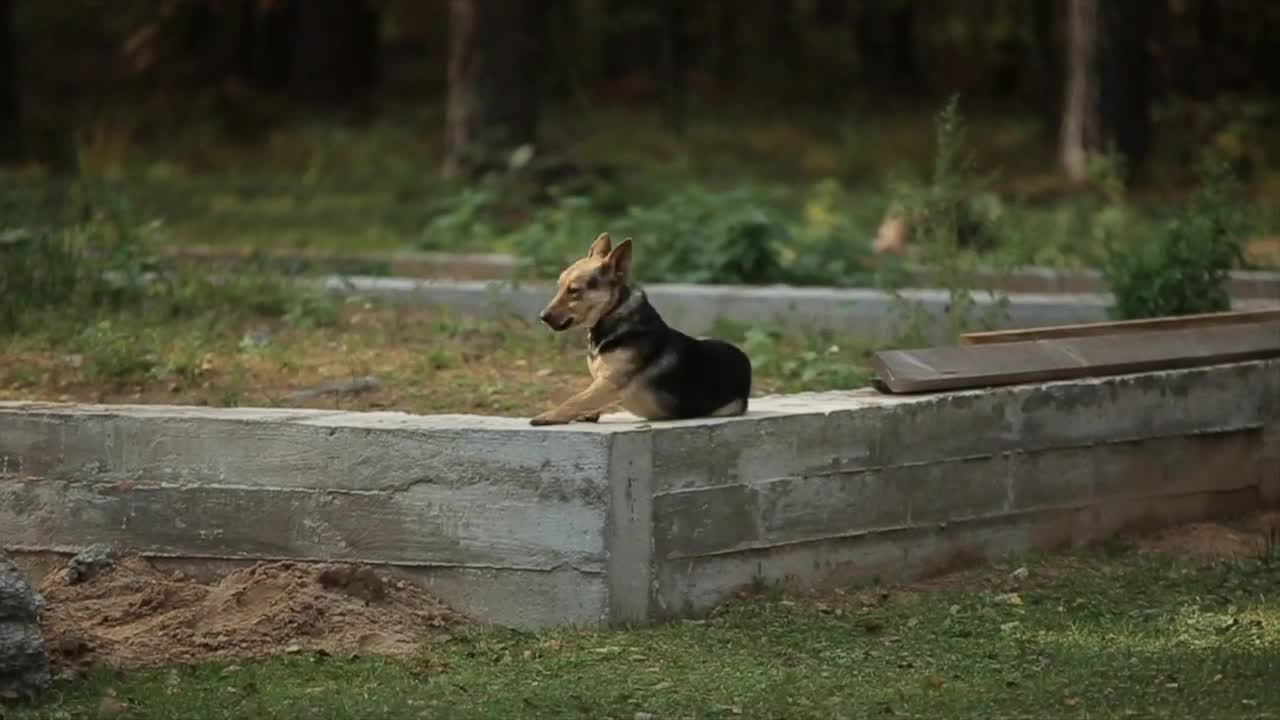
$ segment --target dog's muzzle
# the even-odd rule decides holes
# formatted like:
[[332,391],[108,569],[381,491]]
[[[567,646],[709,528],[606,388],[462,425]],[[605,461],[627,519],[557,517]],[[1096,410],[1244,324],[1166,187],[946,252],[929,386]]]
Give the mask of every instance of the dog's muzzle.
[[568,328],[572,323],[572,317],[558,317],[548,311],[544,311],[539,315],[539,319],[550,328],[556,331],[562,331]]

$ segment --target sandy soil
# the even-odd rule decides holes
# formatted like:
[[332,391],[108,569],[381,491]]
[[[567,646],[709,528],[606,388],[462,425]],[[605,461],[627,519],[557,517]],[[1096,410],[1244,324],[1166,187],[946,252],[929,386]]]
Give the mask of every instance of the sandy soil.
[[401,581],[386,579],[366,567],[263,562],[229,575],[215,584],[204,584],[181,575],[161,573],[143,558],[125,557],[86,582],[67,584],[62,569],[47,574],[38,587],[48,602],[41,621],[50,653],[56,665],[66,668],[103,664],[119,668],[195,663],[213,659],[251,658],[286,652],[324,652],[336,655],[410,655],[420,651],[423,634],[465,621],[424,591]]

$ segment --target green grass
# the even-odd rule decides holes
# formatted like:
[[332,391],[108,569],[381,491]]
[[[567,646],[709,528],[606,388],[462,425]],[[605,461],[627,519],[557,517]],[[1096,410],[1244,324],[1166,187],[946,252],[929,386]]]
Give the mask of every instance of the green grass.
[[[895,197],[895,180],[924,177],[933,160],[933,108],[857,113],[780,112],[758,108],[693,108],[686,136],[672,137],[655,112],[565,104],[548,108],[544,126],[548,152],[587,165],[610,164],[618,177],[601,183],[580,179],[554,197],[535,201],[528,186],[518,182],[462,185],[439,180],[439,108],[392,105],[373,123],[353,127],[322,119],[280,124],[252,142],[233,142],[213,124],[185,123],[166,133],[141,134],[127,122],[100,122],[77,137],[78,174],[126,204],[134,221],[152,227],[161,243],[369,250],[405,249],[512,251],[533,256],[544,272],[603,229],[632,233],[652,250],[651,279],[682,279],[706,274],[774,281],[865,285],[876,281],[868,244]],[[966,145],[982,167],[999,173],[991,191],[978,197],[984,216],[1001,227],[998,247],[987,251],[997,264],[1094,265],[1100,260],[1099,225],[1108,222],[1105,203],[1090,193],[1072,192],[1054,177],[1055,150],[1027,116],[985,108],[963,109],[970,129]],[[72,180],[39,173],[0,175],[0,228],[80,218],[102,199],[81,197]],[[1187,173],[1152,172],[1165,185],[1136,194],[1124,233],[1142,236],[1175,200]],[[762,243],[778,256],[780,267],[734,268],[732,254],[758,252],[751,243]],[[743,240],[742,223],[768,225],[758,240]],[[1271,174],[1254,182],[1260,197],[1270,197]],[[1266,229],[1276,227],[1273,203],[1264,208]]]
[[1280,707],[1280,565],[1250,559],[1198,564],[1171,557],[1093,552],[1029,563],[1029,577],[1014,588],[1007,566],[909,588],[865,588],[818,596],[787,596],[773,591],[731,603],[708,619],[626,631],[520,633],[486,628],[425,639],[421,658],[413,662],[299,656],[242,664],[121,673],[101,671],[61,684],[37,706],[4,710],[13,720],[95,717],[210,719],[215,718],[505,718],[509,717],[656,718],[816,718],[909,717],[942,718],[1070,717],[1091,718],[1273,718]]
[[[386,306],[357,297],[338,301],[308,294],[289,294],[273,283],[244,282],[242,293],[223,303],[193,298],[190,312],[174,316],[138,308],[38,312],[27,316],[19,332],[0,336],[0,399],[230,406],[307,407],[520,416],[534,415],[586,386],[589,380],[580,332],[556,335],[531,318],[509,316],[481,319],[443,310]],[[753,359],[756,394],[857,388],[869,380],[869,344],[831,333],[803,333],[725,325],[712,334],[740,344]],[[290,398],[292,392],[368,376],[377,378],[378,388],[356,394]]]

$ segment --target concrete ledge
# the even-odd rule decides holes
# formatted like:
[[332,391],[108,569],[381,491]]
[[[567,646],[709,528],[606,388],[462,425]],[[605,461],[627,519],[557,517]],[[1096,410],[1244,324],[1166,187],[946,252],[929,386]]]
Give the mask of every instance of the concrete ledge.
[[871,390],[760,398],[746,417],[652,424],[614,415],[597,424],[532,429],[521,419],[289,410],[0,403],[0,536],[6,549],[28,553],[73,552],[95,542],[115,543],[176,564],[219,566],[262,559],[349,560],[384,565],[417,579],[460,610],[486,621],[523,626],[642,623],[706,611],[743,586],[762,579],[809,585],[861,577],[911,577],[966,561],[1096,539],[1132,526],[1205,518],[1280,503],[1280,360],[925,396],[882,396]]
[[[270,265],[286,270],[308,270],[339,273],[421,278],[443,278],[481,280],[509,280],[525,263],[517,256],[499,253],[459,253],[408,251],[384,252],[358,252],[305,249],[214,246],[184,246],[163,248],[162,253],[171,259],[206,264],[213,263],[242,265],[251,262]],[[973,275],[972,281],[978,287],[996,289],[1011,293],[1056,294],[1103,294],[1107,289],[1102,273],[1093,269],[1060,270],[1043,267],[1021,267],[1006,271],[980,267]],[[1237,270],[1231,272],[1227,280],[1228,292],[1233,298],[1280,300],[1280,271]],[[936,285],[936,273],[925,267],[908,267],[908,286],[931,287]]]
[[[978,287],[999,289],[1011,293],[1068,293],[1101,294],[1107,292],[1107,284],[1101,272],[1089,269],[1073,270],[1057,270],[1039,267],[1023,267],[1004,272],[988,269],[981,269],[975,273],[972,282]],[[1280,300],[1280,272],[1261,270],[1236,270],[1229,273],[1226,284],[1229,295],[1238,300]],[[932,285],[935,274],[925,268],[915,267],[910,270],[909,285]]]
[[[891,294],[876,290],[811,287],[654,284],[644,286],[653,303],[669,323],[690,334],[708,334],[718,321],[832,331],[880,342],[898,339],[911,321],[911,313]],[[440,306],[479,316],[512,315],[533,319],[554,294],[551,285],[355,276],[333,277],[323,280],[323,287],[337,294],[370,296],[397,303]],[[1110,296],[1094,294],[1011,294],[1004,318],[996,326],[997,330],[1105,321]],[[945,290],[902,290],[899,295],[923,311],[922,330],[936,341],[951,298]],[[1234,307],[1241,310],[1280,307],[1280,296],[1272,300],[1238,300]],[[974,294],[980,312],[996,302],[985,292]]]

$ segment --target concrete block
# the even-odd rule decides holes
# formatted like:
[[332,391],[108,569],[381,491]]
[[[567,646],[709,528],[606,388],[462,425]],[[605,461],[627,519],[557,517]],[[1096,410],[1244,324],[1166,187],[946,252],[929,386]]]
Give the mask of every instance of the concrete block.
[[115,414],[75,405],[33,410],[8,415],[0,443],[0,471],[83,482],[300,488],[314,488],[316,478],[324,478],[327,490],[390,491],[421,485],[455,488],[501,480],[504,485],[522,487],[542,498],[577,499],[602,506],[607,502],[606,473],[609,439],[604,433],[580,425],[558,433],[529,433],[527,423],[511,418],[422,417],[401,413],[354,413],[120,406]]
[[400,493],[351,493],[202,486],[177,488],[0,479],[0,527],[5,529],[5,544],[20,549],[71,550],[98,542],[160,555],[271,559],[319,559],[431,565],[463,565],[523,569],[548,569],[564,565],[591,572],[604,572],[604,509],[576,502],[539,503],[535,497],[496,485],[488,488],[416,488]]
[[608,578],[603,574],[585,573],[563,566],[547,571],[468,567],[393,567],[393,571],[419,584],[451,606],[482,622],[522,628],[575,627],[591,628],[619,622],[612,614]]
[[1280,373],[1272,361],[1217,367],[918,396],[885,396],[871,390],[807,395],[808,412],[784,400],[763,399],[752,402],[752,421],[739,420],[654,426],[655,492],[759,481],[789,475],[803,475],[938,462],[1052,448],[1082,447],[1128,440],[1255,428],[1276,414],[1274,398],[1280,396]]
[[[951,299],[948,291],[933,289],[902,289],[896,296],[876,289],[815,287],[701,285],[662,283],[644,286],[653,304],[669,323],[693,335],[710,333],[720,321],[833,331],[871,340],[891,341],[901,336],[911,318],[901,309],[904,300],[925,319],[925,331],[932,341],[942,341],[943,322]],[[524,283],[436,280],[359,276],[324,278],[321,286],[337,294],[371,296],[399,303],[443,306],[468,314],[514,316],[533,320],[554,292],[549,283]],[[997,328],[1020,328],[1104,321],[1111,298],[1103,293],[1009,293],[1007,311],[997,322]],[[1280,297],[1242,299],[1235,303],[1236,310],[1280,306]],[[984,292],[973,295],[979,314],[989,309],[997,300]]]
[[1260,490],[1260,502],[1266,507],[1280,507],[1280,409],[1278,409],[1276,418],[1264,427],[1261,440],[1262,446],[1261,454],[1258,466]]
[[1010,454],[1011,494],[1012,510],[1019,512],[1083,507],[1093,502],[1097,455],[1105,450],[1098,445]]
[[30,553],[73,552],[99,542],[139,550],[163,562],[215,567],[264,559],[363,561],[405,574],[481,620],[520,626],[635,624],[706,610],[759,579],[808,586],[859,578],[916,576],[987,558],[1093,540],[1127,528],[1204,518],[1280,503],[1280,360],[926,396],[882,396],[869,390],[755,399],[747,416],[658,423],[611,415],[596,423],[533,429],[523,419],[311,411],[0,403],[0,538],[5,548]]
[[608,620],[616,624],[643,624],[650,618],[653,565],[654,498],[652,484],[652,436],[647,433],[624,433],[616,436],[610,451],[609,474],[610,502],[606,525],[607,571],[610,581],[608,585]]
[[758,519],[759,503],[756,489],[745,485],[728,485],[719,487],[656,495],[653,499],[655,555],[660,559],[695,556],[750,547],[760,542],[761,532]]
[[654,498],[657,556],[663,560],[685,558],[872,532],[992,516],[1009,511],[1009,476],[1007,459],[1002,456],[993,458],[784,478],[745,485],[741,484],[657,494]]

